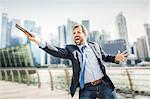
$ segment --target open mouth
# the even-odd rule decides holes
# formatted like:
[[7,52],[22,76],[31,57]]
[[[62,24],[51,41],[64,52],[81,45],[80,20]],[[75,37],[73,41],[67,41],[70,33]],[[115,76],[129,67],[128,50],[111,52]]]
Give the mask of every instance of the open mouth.
[[77,41],[81,39],[79,37],[75,37],[75,41]]
[[79,39],[75,39],[75,41],[81,40]]

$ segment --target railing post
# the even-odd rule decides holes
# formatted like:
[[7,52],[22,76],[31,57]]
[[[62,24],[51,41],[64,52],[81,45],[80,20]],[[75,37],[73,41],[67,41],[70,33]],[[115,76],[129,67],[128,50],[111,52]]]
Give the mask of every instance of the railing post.
[[7,69],[4,69],[5,78],[6,82],[8,80]]
[[2,80],[2,70],[0,70],[0,80]]
[[14,82],[14,74],[12,69],[10,70],[11,78],[12,82]]
[[69,89],[70,85],[70,75],[68,70],[66,69],[68,68],[64,69],[66,78],[68,89],[68,99],[72,98],[71,97]]
[[48,70],[50,78],[50,85],[51,83],[50,87],[51,85],[51,90],[54,90],[54,87],[52,74],[50,68],[48,66]]
[[130,74],[127,68],[126,67],[126,71],[128,78],[129,84],[132,96],[132,99],[135,99],[135,93],[134,92],[132,79]]
[[21,83],[21,79],[20,70],[19,69],[15,69],[17,70],[18,78],[18,82]]
[[41,86],[41,83],[39,73],[37,69],[36,70],[38,81],[38,88],[42,87]]
[[28,69],[25,69],[25,71],[27,78],[27,86],[29,86],[30,82]]
[[70,83],[69,84],[70,80],[69,77],[70,77],[69,73],[67,69],[64,69],[66,78],[68,90],[69,93],[69,89]]

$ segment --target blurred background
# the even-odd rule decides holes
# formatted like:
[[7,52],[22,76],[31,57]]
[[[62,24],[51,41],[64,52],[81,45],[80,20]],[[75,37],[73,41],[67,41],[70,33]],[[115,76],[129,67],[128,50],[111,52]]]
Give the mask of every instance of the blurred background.
[[[59,99],[61,98],[66,99],[70,98],[69,90],[71,75],[72,75],[71,62],[68,60],[57,58],[50,55],[39,49],[37,45],[29,41],[25,35],[15,27],[16,22],[29,31],[34,33],[51,44],[60,47],[65,47],[66,44],[73,44],[72,35],[72,30],[74,25],[78,23],[83,24],[87,28],[88,32],[88,41],[97,42],[103,49],[107,54],[115,55],[119,49],[122,53],[122,51],[127,50],[128,54],[127,60],[121,64],[103,63],[106,65],[107,71],[114,83],[115,83],[119,99],[150,99],[150,83],[149,85],[150,77],[150,9],[150,0],[0,0],[0,69],[0,99],[22,99],[31,99],[35,98],[40,99],[47,99],[53,97],[52,99]],[[77,94],[73,99],[78,99],[78,91]],[[21,91],[21,94],[16,94]]]

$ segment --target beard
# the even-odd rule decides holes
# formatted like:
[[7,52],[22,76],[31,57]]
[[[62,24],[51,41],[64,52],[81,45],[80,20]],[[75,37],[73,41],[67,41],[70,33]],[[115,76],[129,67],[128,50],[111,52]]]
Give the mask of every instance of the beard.
[[77,39],[73,41],[78,45],[80,45],[85,41],[83,39]]
[[81,41],[79,40],[75,40],[75,42],[77,45],[81,45]]

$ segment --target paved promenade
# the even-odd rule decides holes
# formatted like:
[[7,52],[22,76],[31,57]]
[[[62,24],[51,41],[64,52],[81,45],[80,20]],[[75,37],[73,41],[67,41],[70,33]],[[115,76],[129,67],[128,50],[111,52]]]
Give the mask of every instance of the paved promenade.
[[50,88],[46,88],[46,85],[44,88],[44,86],[40,88],[37,88],[37,86],[32,86],[34,85],[28,86],[24,84],[12,83],[13,82],[0,81],[0,99],[70,99],[67,97],[69,97],[67,93],[68,92],[57,90],[58,91],[54,90],[56,91],[51,91]]
[[[41,88],[37,88],[37,86],[33,86],[33,85],[28,86],[25,84],[21,84],[15,83],[4,81],[0,81],[0,99],[78,99],[78,97],[77,96],[79,95],[74,95],[76,96],[73,98],[70,97],[66,91],[57,90],[51,91],[49,87],[47,86],[41,86]],[[137,96],[136,99],[150,99],[150,97],[142,96]],[[119,93],[118,95],[118,99],[132,99],[130,98],[126,98],[122,97]]]

